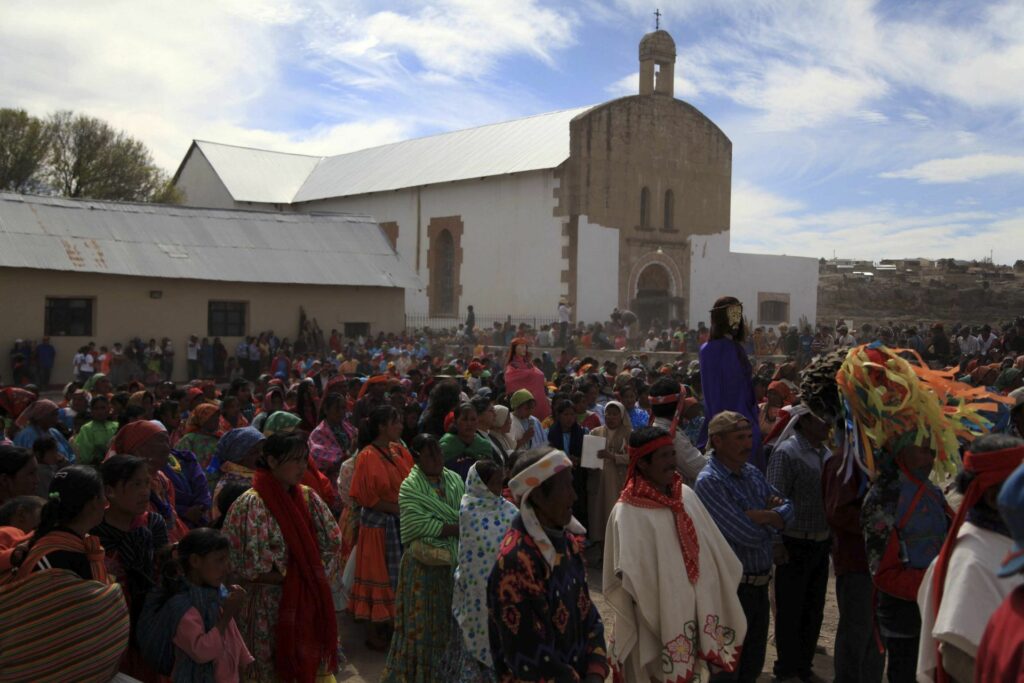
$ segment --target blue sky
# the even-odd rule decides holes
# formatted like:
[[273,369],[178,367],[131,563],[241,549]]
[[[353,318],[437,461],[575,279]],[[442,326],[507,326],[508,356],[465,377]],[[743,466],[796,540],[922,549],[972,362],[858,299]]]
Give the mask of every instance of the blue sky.
[[65,107],[104,118],[148,143],[158,163],[172,172],[193,138],[315,154],[332,154],[421,135],[603,101],[636,91],[637,42],[652,26],[655,6],[678,45],[676,94],[711,116],[733,141],[733,249],[745,251],[868,258],[912,256],[983,258],[1010,264],[1024,252],[1024,2],[781,0],[436,0],[432,2],[375,2],[371,0],[185,0],[177,2],[5,0],[0,7],[0,104],[42,114]]

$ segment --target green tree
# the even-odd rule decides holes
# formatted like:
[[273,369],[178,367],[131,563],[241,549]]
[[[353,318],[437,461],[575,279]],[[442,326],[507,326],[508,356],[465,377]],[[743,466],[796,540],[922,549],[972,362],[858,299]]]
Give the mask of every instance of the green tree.
[[54,113],[48,120],[47,127],[51,142],[51,152],[45,176],[55,193],[68,197],[126,201],[167,201],[176,199],[176,192],[170,188],[167,175],[154,165],[149,151],[143,143],[112,127],[102,120],[68,111]]
[[32,189],[40,184],[40,172],[46,160],[49,150],[49,140],[47,126],[37,118],[20,109],[0,108],[0,190],[24,192]]

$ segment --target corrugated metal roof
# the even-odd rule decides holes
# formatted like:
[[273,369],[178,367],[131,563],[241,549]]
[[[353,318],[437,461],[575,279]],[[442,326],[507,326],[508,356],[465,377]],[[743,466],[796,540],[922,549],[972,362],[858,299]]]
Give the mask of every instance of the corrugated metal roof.
[[552,168],[568,159],[570,140],[569,121],[592,108],[588,106],[543,114],[515,120],[394,143],[330,157],[317,157],[294,155],[200,141],[195,141],[235,200],[266,203],[294,203]]
[[422,288],[417,275],[399,259],[378,225],[370,217],[344,214],[310,214],[201,209],[162,205],[89,201],[0,193],[0,266],[151,277],[262,283],[368,286]]
[[234,199],[240,201],[287,204],[292,202],[296,193],[323,157],[276,152],[196,140],[195,144],[207,158]]
[[326,158],[316,167],[292,200],[298,202],[383,191],[557,167],[569,157],[570,138],[569,121],[591,107],[583,107],[400,142]]

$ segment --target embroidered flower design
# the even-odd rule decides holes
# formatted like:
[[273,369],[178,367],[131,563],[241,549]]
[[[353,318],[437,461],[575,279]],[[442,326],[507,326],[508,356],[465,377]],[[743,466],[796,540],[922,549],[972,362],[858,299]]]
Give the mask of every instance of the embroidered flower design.
[[693,642],[684,634],[680,634],[674,639],[666,644],[665,649],[671,661],[675,663],[686,664],[690,662],[692,658],[693,648]]
[[502,620],[503,622],[510,632],[517,635],[521,617],[518,609],[513,606],[505,606],[502,611]]
[[709,614],[706,619],[704,633],[712,637],[716,642],[718,650],[732,644],[735,638],[735,634],[734,630],[726,626],[719,625],[719,616]]

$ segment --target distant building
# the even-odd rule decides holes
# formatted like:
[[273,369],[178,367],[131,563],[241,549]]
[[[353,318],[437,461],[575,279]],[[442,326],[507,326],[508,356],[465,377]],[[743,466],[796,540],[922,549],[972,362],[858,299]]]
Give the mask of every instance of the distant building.
[[594,105],[324,157],[287,154],[201,141],[192,143],[174,178],[189,205],[317,212],[342,210],[376,217],[404,262],[420,276],[426,288],[406,290],[406,310],[450,324],[472,303],[480,321],[507,316],[553,316],[561,297],[572,301],[577,320],[604,321],[614,307],[633,310],[644,324],[653,319],[706,322],[714,298],[731,293],[743,300],[752,323],[771,325],[816,319],[818,259],[730,252],[731,142],[723,132],[696,108],[673,97],[676,46],[667,31],[644,35],[639,47],[640,71],[639,94]]
[[143,339],[169,337],[176,347],[175,378],[186,378],[185,344],[189,335],[221,339],[232,352],[240,338],[271,329],[281,338],[296,339],[301,305],[329,336],[331,327],[354,334],[402,329],[406,290],[421,287],[416,275],[399,259],[378,225],[368,217],[355,215],[313,215],[74,200],[0,193],[0,315],[7,340],[49,337],[59,353],[51,380],[64,383],[72,378],[72,358],[77,349],[91,341],[107,346],[139,337]]

